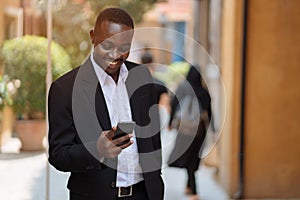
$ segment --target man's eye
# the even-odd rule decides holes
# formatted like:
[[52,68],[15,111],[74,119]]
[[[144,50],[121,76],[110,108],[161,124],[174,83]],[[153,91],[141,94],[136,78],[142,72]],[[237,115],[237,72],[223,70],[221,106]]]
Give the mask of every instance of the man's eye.
[[102,43],[100,44],[103,49],[106,50],[110,50],[112,47],[113,46],[109,43]]
[[130,46],[126,45],[127,46],[122,46],[120,49],[121,52],[128,52],[130,50]]

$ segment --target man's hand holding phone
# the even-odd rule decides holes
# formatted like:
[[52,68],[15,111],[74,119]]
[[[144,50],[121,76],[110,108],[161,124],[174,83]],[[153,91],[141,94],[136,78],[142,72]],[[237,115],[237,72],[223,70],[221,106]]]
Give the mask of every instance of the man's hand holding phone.
[[97,149],[100,156],[100,157],[109,158],[113,158],[117,157],[119,153],[121,153],[122,149],[124,149],[131,145],[134,142],[129,139],[133,136],[132,134],[135,126],[135,122],[131,121],[129,122],[119,122],[117,126],[118,127],[113,127],[112,129],[107,131],[103,131],[99,138],[98,137],[97,145]]
[[[113,138],[112,136],[112,140],[115,140],[117,142],[117,146],[121,146],[131,141],[129,140],[131,139],[122,140],[125,138],[122,136],[125,136],[129,134],[132,134],[135,126],[135,122],[131,121],[127,122],[120,122],[117,124],[117,128],[115,132]],[[123,138],[120,142],[119,138]]]

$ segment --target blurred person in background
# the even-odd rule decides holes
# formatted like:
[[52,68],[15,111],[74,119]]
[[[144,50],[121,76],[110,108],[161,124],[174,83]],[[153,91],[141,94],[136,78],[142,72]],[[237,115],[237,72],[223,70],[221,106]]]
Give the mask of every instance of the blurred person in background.
[[[187,133],[181,129],[180,121],[175,127],[178,131],[178,135],[177,135],[174,148],[169,158],[168,163],[170,167],[184,168],[187,170],[188,178],[185,190],[186,195],[188,195],[190,200],[195,200],[199,199],[196,188],[196,184],[195,173],[198,169],[200,164],[200,157],[203,144],[205,139],[208,126],[212,117],[211,110],[211,99],[210,95],[198,70],[197,67],[191,66],[187,74],[186,78],[183,82],[179,84],[171,101],[171,114],[169,124],[170,128],[174,122],[176,113],[181,113],[185,112],[177,109],[184,109],[180,108],[182,100],[186,97],[191,97],[195,96],[199,109],[193,109],[199,112],[200,110],[199,117],[200,119],[197,120],[197,124],[195,129],[188,129]],[[181,115],[182,119],[178,120],[184,120],[183,118],[187,117]],[[192,115],[192,111],[190,111],[189,115]]]

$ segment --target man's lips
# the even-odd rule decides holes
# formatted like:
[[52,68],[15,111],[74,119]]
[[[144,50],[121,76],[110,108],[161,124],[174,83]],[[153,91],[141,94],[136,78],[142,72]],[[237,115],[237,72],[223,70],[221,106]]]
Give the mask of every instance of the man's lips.
[[108,61],[109,66],[110,65],[116,65],[120,63],[123,63],[125,61],[122,59],[116,59],[118,60]]
[[121,61],[113,61],[108,63],[110,64],[108,65],[115,65],[119,63]]

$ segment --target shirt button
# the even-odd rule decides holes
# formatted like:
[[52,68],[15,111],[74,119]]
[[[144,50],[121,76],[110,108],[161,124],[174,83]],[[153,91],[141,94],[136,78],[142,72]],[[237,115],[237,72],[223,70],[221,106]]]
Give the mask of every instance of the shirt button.
[[111,187],[114,188],[115,188],[116,185],[115,182],[111,182]]

